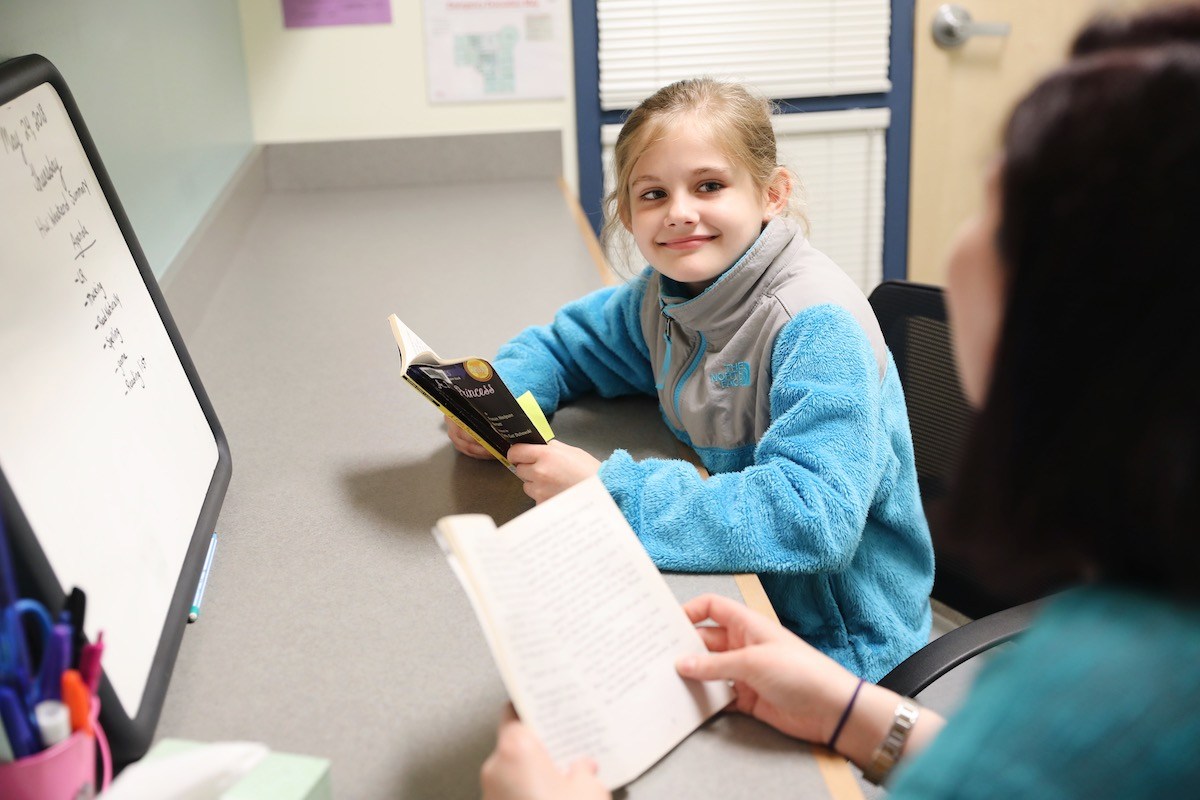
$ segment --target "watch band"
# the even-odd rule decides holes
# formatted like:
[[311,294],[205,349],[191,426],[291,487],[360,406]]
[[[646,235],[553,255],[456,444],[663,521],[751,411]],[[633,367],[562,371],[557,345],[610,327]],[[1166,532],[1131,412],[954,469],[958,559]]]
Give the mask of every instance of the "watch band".
[[886,779],[899,759],[909,735],[918,718],[920,711],[919,706],[909,698],[902,698],[896,708],[891,728],[884,740],[874,752],[870,764],[863,772],[864,779],[879,786]]

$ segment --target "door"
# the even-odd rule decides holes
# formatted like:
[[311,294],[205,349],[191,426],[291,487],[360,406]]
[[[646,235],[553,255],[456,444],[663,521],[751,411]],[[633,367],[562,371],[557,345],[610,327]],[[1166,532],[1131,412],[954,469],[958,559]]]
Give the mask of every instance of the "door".
[[908,276],[910,280],[939,284],[944,283],[944,262],[951,242],[960,224],[979,208],[986,165],[998,150],[1001,129],[1013,105],[1044,72],[1061,62],[1078,28],[1093,15],[1104,10],[1126,10],[1149,4],[1142,0],[957,0],[978,23],[1006,23],[1011,27],[1006,36],[972,36],[960,47],[945,49],[935,43],[930,26],[943,3],[939,0],[917,0],[915,16],[913,124],[910,175],[910,206]]

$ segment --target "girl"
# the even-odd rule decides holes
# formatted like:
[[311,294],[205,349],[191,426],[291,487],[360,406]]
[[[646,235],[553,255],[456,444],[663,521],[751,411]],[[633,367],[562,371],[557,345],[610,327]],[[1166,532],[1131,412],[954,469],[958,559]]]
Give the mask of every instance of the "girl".
[[[551,325],[527,329],[500,350],[494,366],[517,395],[529,389],[547,413],[587,391],[607,396],[657,392],[665,422],[714,475],[706,481],[685,461],[650,459],[638,463],[620,449],[601,464],[585,451],[560,443],[513,447],[508,454],[529,495],[539,502],[597,472],[660,569],[694,572],[757,572],[783,623],[857,674],[876,680],[928,640],[933,552],[917,489],[912,446],[901,386],[875,318],[863,294],[843,272],[810,245],[789,212],[792,184],[788,171],[778,165],[769,105],[738,86],[702,79],[672,83],[642,103],[626,120],[615,148],[616,190],[608,201],[612,217],[629,232],[651,267],[627,285],[601,290],[563,307]],[[451,426],[450,435],[460,452],[486,458],[483,450]]]

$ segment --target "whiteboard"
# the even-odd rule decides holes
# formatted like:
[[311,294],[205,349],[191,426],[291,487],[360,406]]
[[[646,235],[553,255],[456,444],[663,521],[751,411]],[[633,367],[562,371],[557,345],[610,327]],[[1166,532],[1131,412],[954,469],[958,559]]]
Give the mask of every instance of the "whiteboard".
[[[152,733],[167,680],[155,670],[171,671],[186,612],[179,609],[195,586],[196,540],[207,542],[216,510],[228,481],[228,455],[223,438],[150,273],[107,178],[62,80],[45,59],[27,56],[20,70],[5,72],[0,95],[0,290],[4,299],[0,320],[0,470],[62,593],[77,585],[87,593],[86,634],[92,642],[104,630],[104,674],[125,718],[148,718]],[[26,89],[30,75],[46,79]]]

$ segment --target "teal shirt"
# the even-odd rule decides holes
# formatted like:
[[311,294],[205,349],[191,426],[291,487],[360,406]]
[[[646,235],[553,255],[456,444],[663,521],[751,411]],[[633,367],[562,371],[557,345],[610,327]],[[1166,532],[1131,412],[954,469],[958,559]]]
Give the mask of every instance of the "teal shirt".
[[964,705],[926,750],[898,773],[889,800],[952,798],[1085,798],[1089,799],[1200,796],[1200,609],[1129,591],[1091,588],[1072,591],[1056,599],[1021,640],[985,666]]

